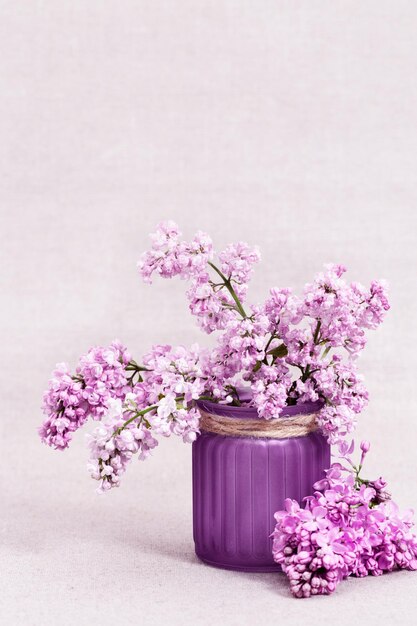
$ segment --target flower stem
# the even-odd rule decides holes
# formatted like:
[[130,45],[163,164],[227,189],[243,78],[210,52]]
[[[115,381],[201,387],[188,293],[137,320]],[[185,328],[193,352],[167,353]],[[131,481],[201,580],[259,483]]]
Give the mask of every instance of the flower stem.
[[123,425],[116,430],[114,434],[117,435],[124,430],[127,426],[129,424],[140,417],[142,417],[147,413],[155,409],[157,409],[157,405],[152,405],[140,411],[134,413],[133,417],[129,418]]
[[320,318],[317,322],[313,340],[315,344],[317,344],[321,327],[321,321]]
[[136,361],[132,360],[127,363],[127,364],[125,368],[126,371],[132,371],[136,372],[147,371],[151,371],[151,370],[143,366],[137,364]]
[[217,273],[223,280],[224,285],[228,290],[236,304],[237,309],[240,314],[244,319],[248,317],[231,283],[230,279],[227,278],[216,265],[209,261],[208,260],[208,265],[210,265]]
[[[316,326],[313,338],[314,345],[318,345],[321,326],[321,320],[319,319]],[[312,373],[311,371],[310,364],[307,364],[305,371],[302,377],[301,378],[302,382],[306,382]],[[313,351],[311,351],[310,353],[311,357],[313,355]]]

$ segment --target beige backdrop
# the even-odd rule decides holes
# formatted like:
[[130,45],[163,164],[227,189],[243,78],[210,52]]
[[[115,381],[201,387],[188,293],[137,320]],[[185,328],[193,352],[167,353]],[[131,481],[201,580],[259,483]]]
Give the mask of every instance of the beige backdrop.
[[178,441],[164,441],[150,461],[133,464],[120,490],[99,498],[87,474],[84,435],[79,433],[71,450],[62,454],[41,446],[37,438],[42,392],[54,363],[66,359],[72,364],[92,343],[105,344],[117,336],[139,357],[154,342],[190,343],[201,338],[184,302],[184,283],[157,281],[151,289],[140,282],[134,266],[156,222],[167,217],[177,220],[188,237],[197,229],[210,231],[218,247],[240,238],[261,246],[263,257],[250,294],[255,301],[264,297],[270,285],[300,287],[328,260],[347,264],[353,281],[384,277],[391,283],[392,309],[383,328],[371,336],[362,363],[371,394],[371,404],[361,418],[358,436],[373,440],[368,466],[370,476],[384,475],[401,506],[416,506],[416,310],[417,4],[411,0],[222,0],[124,0],[1,0],[0,5],[0,122],[1,204],[2,448],[0,541],[1,623],[6,625],[141,624],[240,624],[313,623],[357,624],[366,612],[368,624],[411,624],[416,608],[417,575],[403,572],[377,579],[349,580],[331,598],[292,600],[281,575],[243,574],[207,568],[194,558],[191,528],[191,448]]

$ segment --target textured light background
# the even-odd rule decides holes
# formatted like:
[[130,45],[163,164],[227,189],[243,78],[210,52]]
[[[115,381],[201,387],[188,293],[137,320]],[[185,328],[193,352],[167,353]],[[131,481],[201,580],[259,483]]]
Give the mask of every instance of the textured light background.
[[1,418],[0,621],[4,625],[83,624],[222,624],[325,623],[351,624],[366,618],[368,623],[411,624],[417,607],[416,575],[402,572],[383,577],[345,581],[334,596],[298,602],[289,597],[287,585],[280,575],[232,573],[205,567],[194,557],[191,528],[191,448],[178,441],[164,441],[151,460],[131,467],[120,490],[99,499],[85,470],[84,435],[79,433],[71,450],[61,454],[39,445],[35,429],[41,420],[39,404],[50,370],[57,361],[74,362],[92,343],[103,344],[118,336],[138,356],[154,342],[191,343],[201,337],[187,311],[183,283],[157,281],[151,289],[139,282],[134,263],[147,245],[147,234],[160,219],[177,219],[187,237],[200,228],[210,232],[219,247],[239,238],[260,245],[264,259],[254,278],[251,298],[260,301],[270,285],[300,287],[327,261],[343,262],[350,268],[350,278],[366,282],[384,276],[391,284],[392,310],[382,328],[372,336],[361,363],[373,398],[361,420],[358,436],[372,439],[369,475],[385,474],[400,505],[416,507],[416,311],[417,4],[411,0],[250,0],[218,1],[0,0],[1,330]]

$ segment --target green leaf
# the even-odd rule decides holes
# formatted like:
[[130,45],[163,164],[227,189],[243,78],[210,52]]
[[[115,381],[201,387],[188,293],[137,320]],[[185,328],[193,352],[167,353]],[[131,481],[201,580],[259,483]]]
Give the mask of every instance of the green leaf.
[[325,358],[329,352],[331,348],[331,345],[330,345],[326,347],[322,355],[322,358]]
[[288,354],[288,350],[286,346],[283,343],[278,346],[267,352],[268,355],[272,355],[275,358],[281,358],[287,355]]
[[262,363],[261,361],[257,361],[254,367],[253,368],[253,372],[258,372],[261,367]]

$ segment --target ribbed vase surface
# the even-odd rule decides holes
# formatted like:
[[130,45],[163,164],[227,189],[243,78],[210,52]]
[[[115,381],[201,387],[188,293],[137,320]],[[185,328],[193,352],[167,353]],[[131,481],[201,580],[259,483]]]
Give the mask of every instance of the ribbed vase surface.
[[[284,507],[284,500],[289,497],[300,502],[313,491],[313,483],[324,476],[324,470],[330,466],[330,447],[320,432],[316,431],[305,436],[282,439],[261,438],[219,435],[203,431],[193,444],[193,530],[196,554],[202,560],[214,566],[245,571],[276,571],[281,568],[272,559],[272,541],[270,537],[275,525],[274,513]],[[256,418],[256,410],[221,405],[200,401],[200,409],[218,415]],[[297,415],[317,411],[317,404],[307,403],[300,406],[288,407],[283,415]]]

